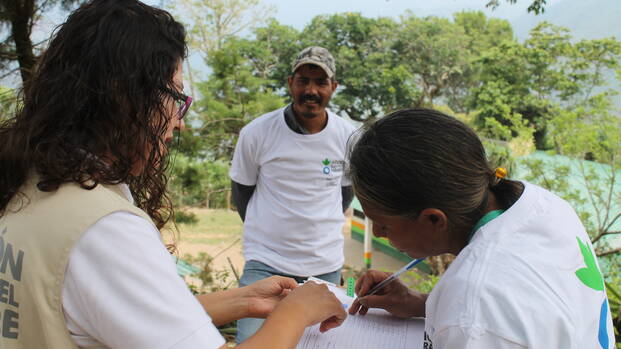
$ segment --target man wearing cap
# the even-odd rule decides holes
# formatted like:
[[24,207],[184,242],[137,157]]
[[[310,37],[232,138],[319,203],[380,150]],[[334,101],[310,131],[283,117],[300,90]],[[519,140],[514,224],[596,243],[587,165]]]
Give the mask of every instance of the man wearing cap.
[[[293,102],[287,106],[258,117],[241,130],[230,170],[233,198],[244,224],[244,243],[243,250],[246,262],[239,286],[244,286],[273,275],[282,275],[292,277],[301,282],[311,275],[336,284],[340,283],[340,271],[344,262],[342,229],[344,222],[343,212],[349,205],[353,197],[350,180],[344,176],[347,142],[354,129],[352,125],[326,108],[337,86],[334,59],[325,48],[313,46],[302,50],[292,64],[292,74],[288,79],[288,88]],[[243,319],[238,321],[238,342],[245,340],[261,326],[262,319]]]

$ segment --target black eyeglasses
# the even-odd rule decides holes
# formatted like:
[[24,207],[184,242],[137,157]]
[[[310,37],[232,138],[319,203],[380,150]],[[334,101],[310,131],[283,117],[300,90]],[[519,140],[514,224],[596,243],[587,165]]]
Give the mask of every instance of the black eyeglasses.
[[169,88],[162,88],[166,93],[170,94],[178,105],[177,116],[179,120],[182,120],[186,114],[193,100],[192,97],[185,95],[174,90]]

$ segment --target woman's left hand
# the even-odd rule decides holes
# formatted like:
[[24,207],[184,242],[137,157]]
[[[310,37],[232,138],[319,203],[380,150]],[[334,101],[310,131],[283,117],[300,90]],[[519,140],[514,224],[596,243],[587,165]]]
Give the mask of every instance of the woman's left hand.
[[241,289],[244,290],[243,296],[247,303],[248,317],[261,318],[265,318],[271,312],[281,299],[283,299],[291,290],[296,288],[298,285],[294,279],[280,276],[274,276],[258,281]]

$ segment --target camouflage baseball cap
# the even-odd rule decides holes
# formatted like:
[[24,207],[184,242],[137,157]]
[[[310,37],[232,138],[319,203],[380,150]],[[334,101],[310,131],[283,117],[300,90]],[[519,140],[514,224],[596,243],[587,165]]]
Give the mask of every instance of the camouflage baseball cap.
[[302,50],[294,61],[292,65],[292,74],[301,66],[307,64],[311,64],[316,65],[320,67],[325,71],[329,78],[333,78],[335,74],[335,62],[333,57],[328,50],[322,47],[315,46],[311,46]]

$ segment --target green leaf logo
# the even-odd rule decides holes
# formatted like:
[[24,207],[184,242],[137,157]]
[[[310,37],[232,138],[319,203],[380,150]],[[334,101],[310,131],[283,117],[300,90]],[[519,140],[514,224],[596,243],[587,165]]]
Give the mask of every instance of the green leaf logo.
[[322,162],[324,166],[326,166],[330,165],[331,161],[327,158],[322,161]]
[[594,256],[590,248],[577,237],[576,236],[586,267],[580,269],[575,272],[580,281],[586,285],[586,286],[598,291],[604,290],[604,283],[602,275],[596,264]]

